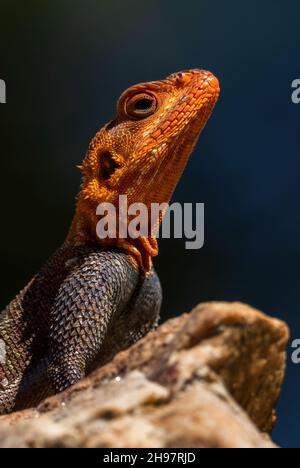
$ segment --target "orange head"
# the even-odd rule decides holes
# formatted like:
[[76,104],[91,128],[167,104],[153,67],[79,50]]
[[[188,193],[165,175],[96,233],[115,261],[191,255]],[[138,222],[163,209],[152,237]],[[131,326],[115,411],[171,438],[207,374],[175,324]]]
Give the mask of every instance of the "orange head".
[[[129,203],[143,203],[150,209],[151,203],[168,203],[171,198],[197,140],[209,117],[219,96],[219,82],[210,72],[196,69],[172,74],[164,80],[136,85],[130,88],[122,94],[118,101],[116,118],[99,131],[91,142],[85,159],[81,167],[83,174],[83,182],[79,196],[76,214],[67,240],[76,244],[97,243],[103,246],[117,246],[127,251],[146,272],[151,266],[151,258],[158,253],[157,242],[152,235],[135,239],[126,238],[98,239],[96,232],[96,226],[99,219],[96,214],[97,206],[102,202],[110,202],[118,211],[119,195],[126,195]],[[161,219],[157,221],[157,228]]]

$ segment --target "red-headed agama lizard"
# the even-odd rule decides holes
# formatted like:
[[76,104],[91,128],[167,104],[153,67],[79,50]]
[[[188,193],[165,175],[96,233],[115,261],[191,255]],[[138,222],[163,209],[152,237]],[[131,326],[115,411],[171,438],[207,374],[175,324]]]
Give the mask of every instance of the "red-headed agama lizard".
[[82,166],[83,180],[74,219],[66,241],[25,288],[0,315],[0,414],[33,406],[49,395],[62,391],[82,378],[92,370],[110,360],[115,354],[138,340],[157,325],[161,306],[162,294],[159,280],[152,266],[152,258],[159,253],[155,236],[132,238],[99,239],[95,230],[99,218],[95,212],[100,202],[110,202],[118,209],[118,195],[127,195],[129,204],[139,202],[150,208],[151,203],[165,203],[169,202],[200,134],[210,116],[219,95],[219,81],[209,72],[195,69],[172,74],[164,80],[133,86],[123,93],[118,102],[116,119],[104,126],[92,140]]

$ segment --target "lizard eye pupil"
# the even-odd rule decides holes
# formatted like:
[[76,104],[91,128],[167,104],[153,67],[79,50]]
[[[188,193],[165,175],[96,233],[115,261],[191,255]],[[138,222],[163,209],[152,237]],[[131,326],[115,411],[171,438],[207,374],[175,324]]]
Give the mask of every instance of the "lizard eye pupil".
[[101,176],[103,180],[108,180],[119,167],[118,163],[114,160],[110,152],[106,152],[101,155],[100,166],[101,172]]
[[135,106],[134,106],[136,110],[147,111],[152,108],[152,101],[153,100],[144,98],[145,99],[141,99],[135,102]]
[[156,111],[157,107],[157,101],[155,97],[151,95],[146,94],[138,94],[128,99],[126,103],[125,109],[128,116],[136,119],[140,118],[144,118],[150,116]]

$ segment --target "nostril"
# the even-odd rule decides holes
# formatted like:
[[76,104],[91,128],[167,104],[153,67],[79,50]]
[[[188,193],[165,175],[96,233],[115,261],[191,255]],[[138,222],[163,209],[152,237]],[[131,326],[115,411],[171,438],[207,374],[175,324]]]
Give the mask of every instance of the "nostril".
[[185,72],[179,72],[176,77],[176,82],[179,86],[183,86],[190,82],[192,77],[191,73]]

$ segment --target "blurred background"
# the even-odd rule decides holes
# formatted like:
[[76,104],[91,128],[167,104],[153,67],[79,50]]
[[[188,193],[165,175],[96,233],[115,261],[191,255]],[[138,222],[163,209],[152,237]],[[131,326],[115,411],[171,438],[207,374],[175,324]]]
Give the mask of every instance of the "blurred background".
[[[1,49],[0,76],[7,84],[7,105],[0,105],[0,150],[3,179],[0,185],[1,209],[1,264],[0,301],[3,308],[64,240],[74,211],[74,199],[79,188],[80,176],[74,165],[81,162],[90,139],[101,126],[115,115],[115,100],[126,87],[141,81],[160,79],[172,72],[193,67],[210,69],[220,79],[222,90],[219,102],[178,187],[174,200],[182,202],[205,202],[205,247],[198,251],[185,251],[183,239],[160,241],[161,251],[156,264],[164,289],[163,320],[189,310],[199,302],[211,300],[243,301],[289,323],[292,338],[300,338],[299,292],[300,234],[299,132],[300,107],[291,102],[291,82],[300,76],[299,47],[299,25],[300,3],[296,0],[207,1],[197,0],[122,0],[51,1],[47,2],[6,0],[1,3],[0,30]],[[300,447],[300,404],[298,390],[300,383],[300,366],[290,364],[290,352],[288,370],[278,410],[278,423],[274,432],[275,441],[285,447]]]

